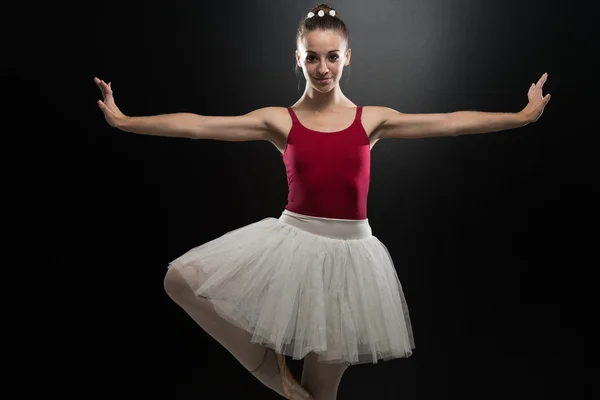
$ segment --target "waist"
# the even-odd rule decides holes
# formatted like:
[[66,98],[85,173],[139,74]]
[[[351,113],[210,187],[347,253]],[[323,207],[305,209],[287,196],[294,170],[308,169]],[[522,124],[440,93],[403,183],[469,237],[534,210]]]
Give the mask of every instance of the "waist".
[[317,235],[337,239],[342,239],[347,240],[368,238],[372,236],[372,230],[367,218],[358,220],[342,219],[320,217],[310,216],[293,212],[285,209],[279,219],[280,223],[288,224],[304,231]]
[[297,185],[292,182],[289,186],[288,200],[285,209],[302,215],[325,217],[332,219],[353,220],[362,220],[367,218],[367,205],[368,187],[359,185],[351,187],[346,187],[336,184],[328,186],[324,185],[305,187],[301,185]]

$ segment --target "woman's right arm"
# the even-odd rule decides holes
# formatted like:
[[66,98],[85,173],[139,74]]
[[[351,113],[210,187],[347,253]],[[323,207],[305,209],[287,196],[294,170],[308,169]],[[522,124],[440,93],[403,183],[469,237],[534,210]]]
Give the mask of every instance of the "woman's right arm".
[[111,85],[95,77],[94,80],[102,92],[104,100],[98,100],[98,106],[103,112],[108,123],[112,126],[124,131],[140,134],[198,139],[210,139],[228,141],[268,140],[271,136],[272,124],[268,122],[274,107],[268,107],[259,109],[240,116],[206,116],[190,113],[178,113],[149,116],[127,116],[120,111],[115,102]]
[[119,119],[114,126],[121,130],[134,133],[160,136],[181,137],[195,139],[208,139],[228,141],[241,141],[266,140],[268,136],[268,117],[269,107],[253,111],[247,114],[239,116],[206,116],[190,113],[178,113],[149,116],[131,117],[127,116]]

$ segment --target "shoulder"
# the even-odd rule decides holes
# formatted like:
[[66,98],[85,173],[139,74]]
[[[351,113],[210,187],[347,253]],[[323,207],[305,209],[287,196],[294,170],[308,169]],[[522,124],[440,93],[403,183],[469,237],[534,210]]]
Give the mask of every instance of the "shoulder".
[[363,106],[363,115],[367,114],[375,118],[386,118],[392,115],[401,113],[389,107],[381,106]]
[[292,126],[292,120],[287,107],[275,106],[268,106],[253,111],[248,114],[252,114],[259,118],[264,125],[266,134],[266,139],[272,143],[280,152],[284,152],[287,136]]
[[250,112],[248,115],[252,115],[257,117],[261,119],[267,126],[272,126],[277,125],[277,122],[283,119],[288,118],[289,120],[289,112],[286,107],[272,106],[268,106],[266,107],[260,108]]
[[263,107],[252,112],[261,119],[268,131],[276,135],[287,134],[291,127],[292,123],[289,111],[286,107],[274,106]]
[[264,107],[256,109],[247,113],[246,115],[250,115],[261,118],[263,120],[267,123],[274,118],[278,118],[282,115],[289,115],[286,107],[270,106],[266,106],[268,107]]
[[402,114],[399,112],[391,108],[382,106],[363,106],[362,118],[363,124],[368,133],[369,137],[376,140],[380,138],[382,130],[382,128],[387,120],[392,116]]

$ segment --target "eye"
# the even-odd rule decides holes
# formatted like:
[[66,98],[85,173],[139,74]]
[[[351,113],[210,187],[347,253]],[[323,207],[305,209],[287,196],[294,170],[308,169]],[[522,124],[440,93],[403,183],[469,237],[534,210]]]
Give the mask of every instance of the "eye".
[[[316,58],[316,57],[312,55],[308,55],[306,58],[307,61],[311,62],[315,60]],[[339,56],[337,55],[331,55],[330,58],[333,61],[337,61],[339,58]]]

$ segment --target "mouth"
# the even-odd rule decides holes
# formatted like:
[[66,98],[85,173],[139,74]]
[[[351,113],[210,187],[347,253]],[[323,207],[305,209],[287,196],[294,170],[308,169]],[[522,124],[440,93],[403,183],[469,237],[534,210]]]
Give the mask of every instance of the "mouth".
[[326,84],[331,83],[329,82],[333,79],[330,77],[329,78],[321,79],[315,79],[321,84]]

